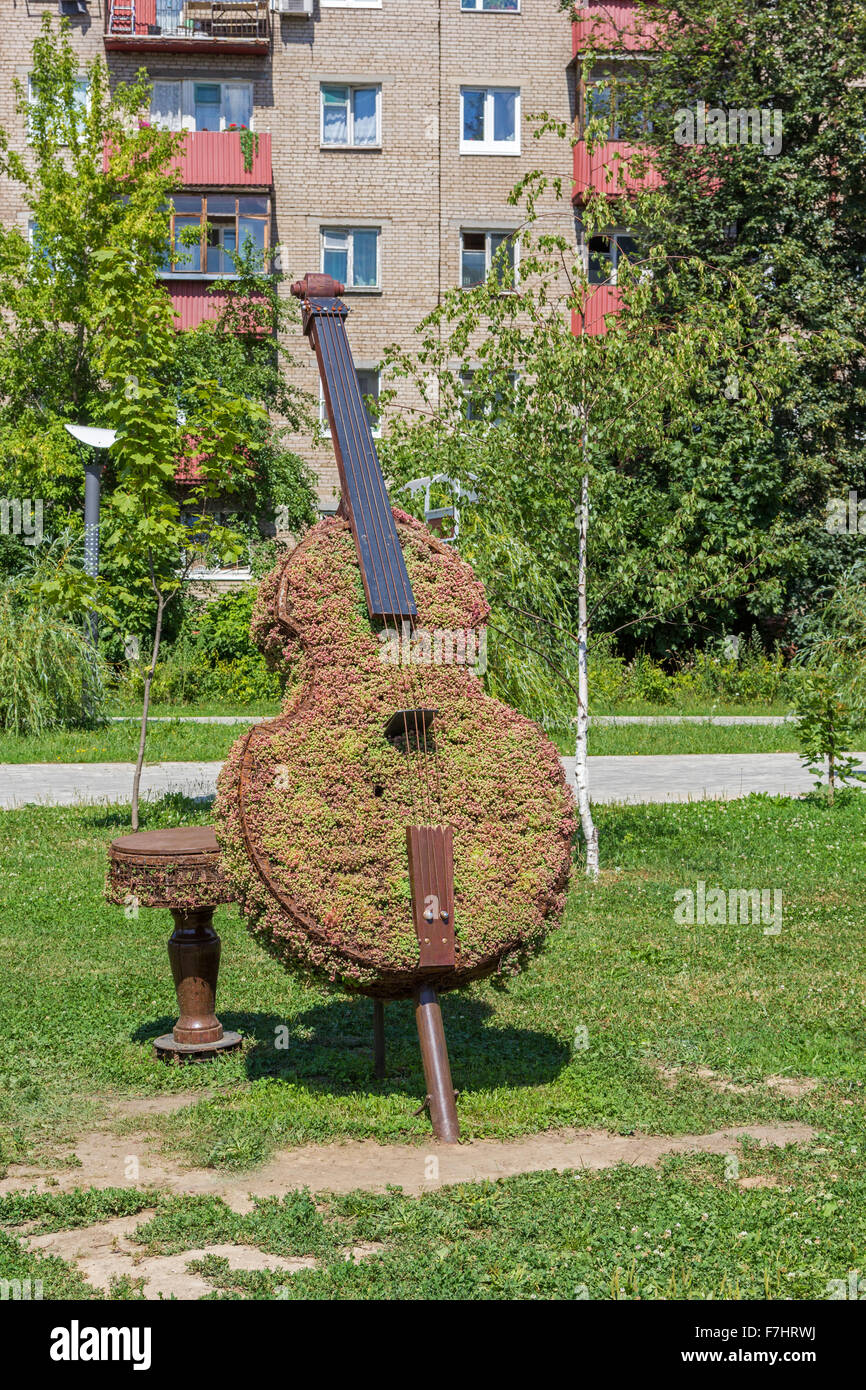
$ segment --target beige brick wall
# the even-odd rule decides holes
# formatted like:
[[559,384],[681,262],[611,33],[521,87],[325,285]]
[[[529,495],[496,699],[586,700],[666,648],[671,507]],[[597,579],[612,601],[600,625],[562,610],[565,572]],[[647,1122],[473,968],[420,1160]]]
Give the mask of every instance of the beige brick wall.
[[[535,141],[526,117],[545,111],[566,122],[573,111],[570,28],[556,0],[521,0],[521,12],[462,12],[459,0],[382,0],[381,8],[330,8],[318,3],[314,20],[272,16],[273,44],[268,58],[160,53],[107,55],[112,76],[125,79],[146,62],[151,77],[249,76],[254,84],[254,122],[257,130],[271,132],[274,176],[274,236],[284,249],[282,265],[291,278],[320,267],[322,225],[374,225],[380,227],[380,292],[349,294],[349,334],[357,363],[373,366],[390,342],[410,343],[415,325],[460,278],[460,228],[516,228],[520,213],[508,204],[508,193],[521,174],[536,168],[569,181],[571,148],[553,134]],[[460,86],[469,83],[520,87],[522,106],[521,154],[515,156],[460,154]],[[339,151],[320,146],[319,83],[331,80],[381,82],[382,148]],[[12,3],[17,20],[0,31],[0,125],[14,129],[9,77],[23,73],[44,0],[0,0],[4,9]],[[336,472],[330,447],[314,450],[307,439],[292,441],[317,469],[321,505],[336,506]],[[75,26],[83,62],[102,50],[101,0],[89,27]],[[298,336],[294,380],[319,395],[315,361]],[[557,205],[551,197],[543,208],[550,226],[574,236],[569,202]],[[0,188],[0,213],[7,219],[23,220],[8,190]],[[406,386],[400,405],[414,404]]]

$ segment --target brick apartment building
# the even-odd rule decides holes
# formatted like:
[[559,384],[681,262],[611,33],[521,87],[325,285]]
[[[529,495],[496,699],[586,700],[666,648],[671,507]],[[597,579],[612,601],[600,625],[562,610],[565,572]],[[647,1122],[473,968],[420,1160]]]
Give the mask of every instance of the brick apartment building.
[[[128,79],[142,66],[153,83],[153,119],[189,133],[174,213],[176,235],[200,218],[212,227],[193,263],[180,264],[165,279],[181,329],[214,312],[207,282],[230,271],[229,252],[247,235],[263,246],[279,244],[289,280],[309,269],[325,269],[346,282],[350,336],[365,392],[376,394],[375,366],[390,342],[409,343],[414,327],[447,289],[482,277],[499,240],[519,227],[520,212],[508,203],[508,193],[522,174],[537,167],[556,177],[568,172],[569,150],[555,134],[536,141],[526,117],[543,112],[569,122],[576,113],[571,34],[557,0],[213,0],[63,0],[49,7],[69,16],[82,64],[103,53],[112,79]],[[17,131],[11,76],[26,80],[29,54],[48,0],[3,0],[8,19],[0,34],[0,126]],[[323,511],[336,507],[336,472],[330,452],[299,438],[294,446],[314,464]],[[576,235],[572,208],[551,198],[545,215],[567,235]],[[318,392],[314,358],[298,344],[297,383]],[[26,213],[0,185],[0,209],[5,221],[26,225]],[[253,130],[259,139],[248,170],[235,125]]]

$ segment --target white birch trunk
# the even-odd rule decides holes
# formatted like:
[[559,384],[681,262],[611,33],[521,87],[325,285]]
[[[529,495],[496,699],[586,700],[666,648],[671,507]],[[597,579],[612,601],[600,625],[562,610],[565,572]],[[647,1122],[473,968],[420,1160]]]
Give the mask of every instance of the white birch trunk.
[[140,783],[145,753],[151,688],[159,653],[165,601],[162,594],[158,592],[158,603],[154,642],[151,662],[145,678],[144,694],[137,759],[133,779],[131,818],[133,832],[137,832],[139,828],[139,799]]
[[587,539],[589,516],[589,475],[583,474],[578,520],[579,538],[578,581],[578,702],[575,756],[575,773],[579,814],[586,847],[586,874],[597,879],[599,871],[598,832],[593,821],[590,804],[588,778],[588,680],[587,657],[588,635],[587,600]]

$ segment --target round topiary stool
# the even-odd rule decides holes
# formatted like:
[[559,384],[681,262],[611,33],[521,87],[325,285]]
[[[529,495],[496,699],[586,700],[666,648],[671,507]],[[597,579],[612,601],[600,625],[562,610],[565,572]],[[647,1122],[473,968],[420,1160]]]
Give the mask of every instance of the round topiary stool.
[[221,875],[219,848],[212,827],[196,827],[130,834],[110,842],[106,896],[110,902],[134,908],[141,906],[169,909],[174,920],[174,930],[168,942],[168,952],[177,995],[179,1017],[172,1032],[155,1039],[155,1054],[166,1059],[203,1058],[241,1046],[240,1034],[224,1030],[214,1011],[222,941],[212,925],[215,906],[233,901],[235,895]]

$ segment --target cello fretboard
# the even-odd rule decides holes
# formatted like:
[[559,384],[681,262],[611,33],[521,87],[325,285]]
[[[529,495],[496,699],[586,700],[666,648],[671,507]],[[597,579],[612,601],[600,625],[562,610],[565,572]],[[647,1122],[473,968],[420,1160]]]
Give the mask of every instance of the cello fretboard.
[[[359,384],[345,328],[346,307],[338,297],[343,287],[323,276],[309,276],[292,288],[304,304],[304,328],[316,353],[345,506],[354,538],[370,617],[412,620],[417,611]],[[316,294],[315,289],[334,292]]]

